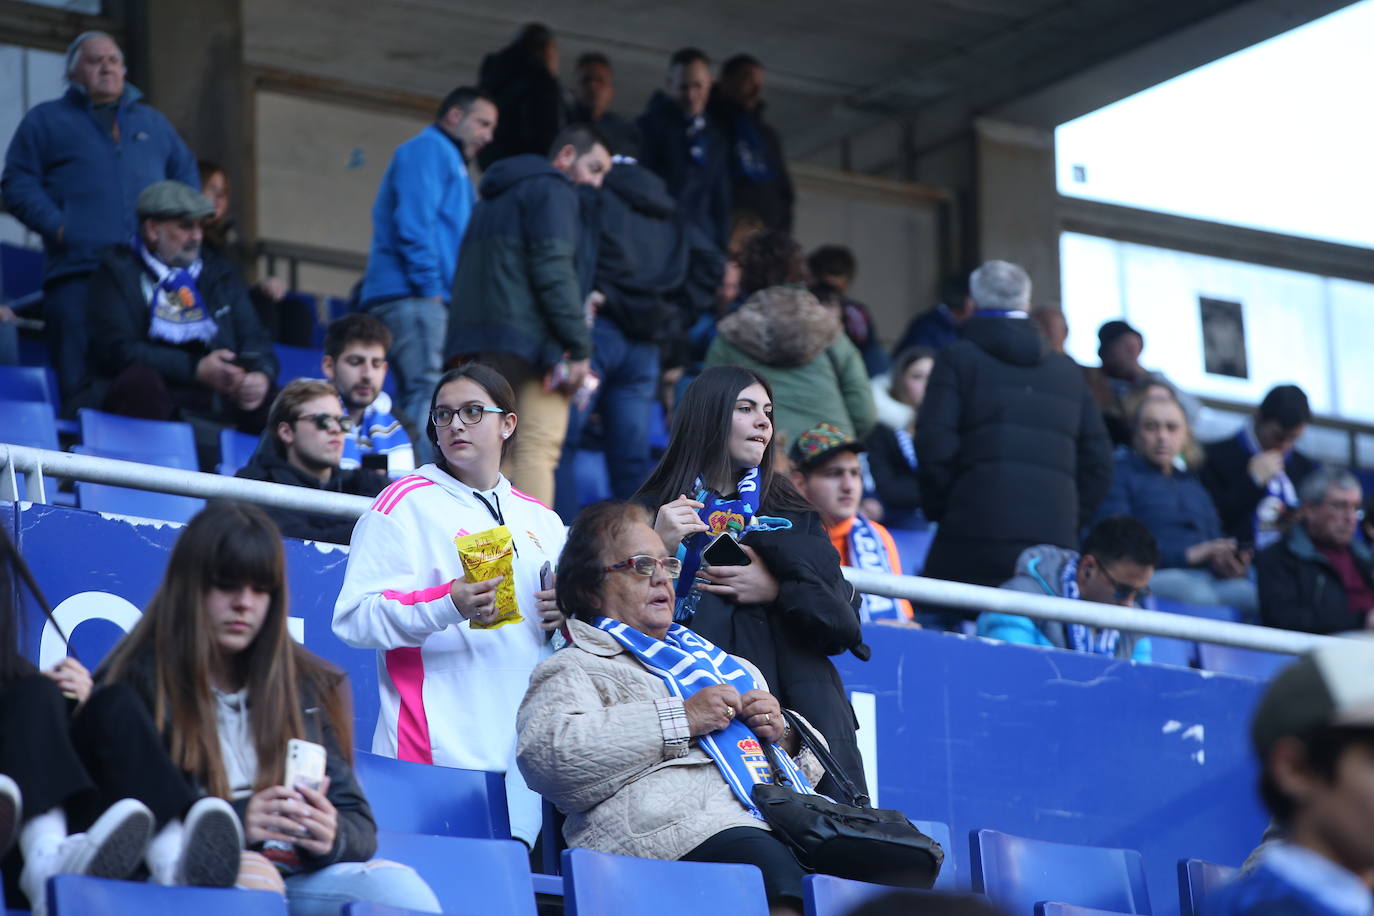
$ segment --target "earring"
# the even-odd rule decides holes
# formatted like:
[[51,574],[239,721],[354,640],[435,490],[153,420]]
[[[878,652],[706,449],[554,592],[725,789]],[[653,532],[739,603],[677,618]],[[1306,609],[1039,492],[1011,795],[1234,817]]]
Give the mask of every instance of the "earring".
[[501,435],[503,439],[509,439],[511,433],[505,432]]

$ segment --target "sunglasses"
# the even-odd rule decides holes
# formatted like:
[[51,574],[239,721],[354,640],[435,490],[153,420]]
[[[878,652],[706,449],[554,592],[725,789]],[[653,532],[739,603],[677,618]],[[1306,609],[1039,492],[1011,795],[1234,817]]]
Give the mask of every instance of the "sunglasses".
[[1152,593],[1150,587],[1137,588],[1120,582],[1108,573],[1104,563],[1099,558],[1095,557],[1097,569],[1114,589],[1113,598],[1118,602],[1130,600],[1138,601],[1148,598]]
[[430,411],[430,418],[435,426],[441,428],[450,426],[456,416],[464,426],[470,427],[479,424],[486,413],[503,414],[507,412],[499,408],[478,404],[469,404],[458,408],[452,408],[443,406],[435,407]]
[[313,422],[318,430],[328,432],[350,432],[354,426],[354,422],[351,417],[334,415],[326,412],[306,415],[298,415],[292,423],[304,420]]
[[629,568],[639,575],[649,577],[653,575],[657,567],[662,567],[666,575],[672,579],[676,579],[680,576],[682,569],[682,562],[675,557],[660,558],[648,555],[636,555],[618,563],[603,568],[604,573]]

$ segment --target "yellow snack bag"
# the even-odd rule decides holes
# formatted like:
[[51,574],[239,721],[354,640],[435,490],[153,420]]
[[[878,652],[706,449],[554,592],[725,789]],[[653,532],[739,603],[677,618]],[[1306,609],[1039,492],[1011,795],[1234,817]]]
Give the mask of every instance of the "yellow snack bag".
[[458,551],[466,579],[471,582],[485,581],[500,576],[505,577],[496,589],[494,618],[485,623],[470,622],[471,629],[492,629],[524,620],[516,600],[513,566],[514,550],[512,537],[508,527],[500,526],[485,531],[454,537],[453,542]]

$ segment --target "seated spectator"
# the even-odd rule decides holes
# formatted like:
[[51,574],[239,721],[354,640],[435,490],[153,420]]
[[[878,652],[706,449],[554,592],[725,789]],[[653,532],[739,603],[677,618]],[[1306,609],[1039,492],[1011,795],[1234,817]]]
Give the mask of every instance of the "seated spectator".
[[[517,761],[529,784],[568,816],[563,829],[569,846],[643,858],[748,863],[760,868],[772,913],[801,914],[803,867],[764,822],[746,789],[757,782],[760,742],[776,743],[789,755],[798,754],[798,738],[786,728],[780,704],[759,670],[747,660],[721,651],[701,636],[673,621],[674,580],[683,569],[650,525],[648,512],[638,505],[610,501],[585,509],[573,526],[560,560],[557,602],[567,617],[572,645],[542,662],[534,671],[519,711]],[[780,764],[808,791],[810,785],[793,759],[778,754]]]
[[[440,907],[430,888],[409,866],[374,858],[377,826],[354,772],[350,692],[345,674],[297,644],[288,631],[285,562],[280,534],[264,512],[251,505],[215,502],[195,516],[176,540],[162,581],[136,625],[112,651],[97,676],[102,688],[130,690],[164,733],[165,751],[182,777],[166,788],[231,802],[233,809],[224,812],[237,845],[246,842],[236,882],[241,887],[284,894],[294,913],[332,914],[351,901],[369,901],[437,913]],[[326,759],[323,783],[285,785],[288,744],[294,738],[318,744]],[[154,856],[163,837],[160,833],[149,847]]]
[[1269,627],[1325,634],[1374,628],[1374,556],[1368,546],[1355,538],[1361,508],[1362,490],[1358,480],[1350,472],[1338,467],[1324,467],[1307,476],[1297,490],[1302,501],[1297,521],[1289,526],[1282,539],[1260,552],[1255,561],[1258,585],[1260,622]]
[[1180,461],[1191,443],[1191,432],[1184,410],[1176,400],[1156,397],[1140,400],[1132,420],[1134,432],[1133,450],[1118,453],[1110,489],[1097,514],[1098,519],[1124,514],[1137,518],[1147,526],[1160,546],[1160,565],[1151,583],[1152,591],[1162,597],[1195,604],[1232,606],[1240,610],[1245,620],[1253,621],[1258,607],[1254,583],[1247,576],[1253,552],[1222,536],[1219,518],[1210,496],[1188,465]]
[[1090,389],[1103,415],[1104,422],[1115,445],[1130,445],[1133,436],[1126,399],[1132,391],[1151,383],[1163,384],[1171,389],[1176,399],[1183,408],[1190,426],[1196,425],[1201,411],[1201,403],[1193,396],[1182,391],[1161,373],[1144,368],[1139,360],[1144,346],[1143,335],[1125,320],[1115,320],[1104,323],[1098,331],[1100,367],[1083,367]]
[[555,138],[567,122],[562,90],[558,77],[558,48],[553,33],[546,25],[529,23],[522,26],[510,45],[483,58],[479,73],[479,88],[492,98],[501,115],[491,140],[477,154],[479,164],[484,171],[498,160],[521,154],[546,155]]
[[924,312],[913,319],[892,352],[897,353],[919,346],[938,352],[959,338],[961,326],[974,314],[976,307],[969,293],[969,276],[966,272],[948,275],[941,289],[941,301],[935,307]]
[[588,52],[581,55],[576,62],[575,77],[572,90],[573,102],[570,112],[570,122],[591,124],[606,140],[611,154],[635,158],[639,155],[640,138],[636,124],[609,110],[615,98],[614,72],[609,59],[601,52]]
[[325,378],[333,384],[352,424],[345,437],[339,468],[349,470],[366,465],[395,477],[415,469],[415,457],[412,443],[413,419],[399,417],[389,395],[382,390],[388,370],[387,356],[392,340],[390,331],[380,320],[366,313],[352,313],[332,322],[326,332],[321,369]]
[[92,406],[123,415],[161,420],[201,416],[256,434],[262,430],[271,389],[278,370],[271,343],[230,263],[202,247],[202,222],[214,209],[200,193],[180,182],[166,181],[149,186],[137,197],[138,233],[131,245],[111,248],[91,279],[87,302],[90,337],[86,380],[74,406]]
[[789,442],[819,422],[832,422],[850,436],[864,438],[875,424],[875,409],[862,356],[842,330],[838,315],[824,307],[799,283],[804,275],[799,244],[783,232],[764,232],[751,239],[743,255],[741,286],[748,298],[742,306],[718,322],[718,332],[707,353],[705,366],[736,365],[745,367],[768,379],[776,395],[775,423],[780,434]]
[[848,337],[861,352],[870,377],[886,372],[889,360],[878,340],[877,329],[869,309],[862,303],[848,297],[848,291],[858,268],[852,251],[843,245],[824,245],[812,252],[808,259],[808,267],[813,284],[811,290],[822,304],[834,307],[839,311],[842,324]]
[[1241,544],[1261,551],[1280,539],[1290,517],[1299,505],[1298,489],[1317,464],[1294,448],[1313,416],[1305,393],[1295,385],[1283,385],[1273,388],[1263,399],[1251,421],[1231,438],[1205,446],[1205,462],[1199,476],[1211,494],[1220,516],[1223,532]]
[[[234,476],[326,491],[373,497],[382,491],[389,482],[382,472],[364,467],[341,471],[340,464],[344,443],[354,423],[341,409],[339,394],[331,384],[320,380],[297,379],[286,384],[272,404],[263,438],[249,463]],[[356,520],[312,513],[305,510],[267,507],[267,511],[285,536],[343,544],[348,543]]]
[[[1097,523],[1083,541],[1081,553],[1047,544],[1029,548],[1018,558],[1015,576],[1000,587],[1017,591],[1136,608],[1149,593],[1149,583],[1159,560],[1158,547],[1147,527],[1129,516],[1112,516]],[[978,617],[977,635],[1012,643],[1046,646],[1145,662],[1151,661],[1151,640],[1123,631],[987,611]]]
[[1261,769],[1260,794],[1284,838],[1266,845],[1259,853],[1255,866],[1209,896],[1204,912],[1211,916],[1364,916],[1374,905],[1368,878],[1374,871],[1374,810],[1370,804],[1370,785],[1374,783],[1374,682],[1368,675],[1374,667],[1374,652],[1362,641],[1322,646],[1280,672],[1268,686],[1252,719],[1251,736]]
[[[906,572],[891,534],[882,525],[865,517],[860,508],[863,486],[863,474],[859,458],[864,446],[829,423],[822,423],[802,434],[790,449],[794,466],[793,481],[799,491],[816,509],[843,566],[901,575]],[[909,601],[864,593],[859,610],[863,622],[898,624],[913,621],[914,614]]]
[[920,528],[927,524],[922,513],[915,440],[920,408],[924,400],[926,388],[934,363],[935,353],[928,348],[917,346],[900,353],[892,364],[888,394],[892,400],[907,408],[907,420],[898,427],[879,421],[867,439],[867,459],[875,496],[882,509],[882,521],[894,528]]

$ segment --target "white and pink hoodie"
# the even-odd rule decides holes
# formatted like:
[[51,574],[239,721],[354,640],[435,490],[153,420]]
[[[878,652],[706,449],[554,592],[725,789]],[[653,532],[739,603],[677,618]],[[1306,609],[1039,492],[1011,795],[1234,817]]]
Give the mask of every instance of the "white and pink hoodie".
[[453,538],[501,524],[473,490],[430,463],[384,489],[354,528],[345,578],[333,615],[333,632],[349,646],[377,649],[380,711],[373,741],[373,752],[415,762],[506,773],[512,834],[532,845],[541,823],[540,798],[526,787],[514,762],[516,716],[534,666],[549,653],[532,595],[539,587],[539,571],[545,562],[556,564],[567,534],[557,514],[501,477],[495,489],[480,494],[499,511],[515,542],[515,593],[525,621],[492,630],[472,630],[448,597],[451,583],[464,574]]

